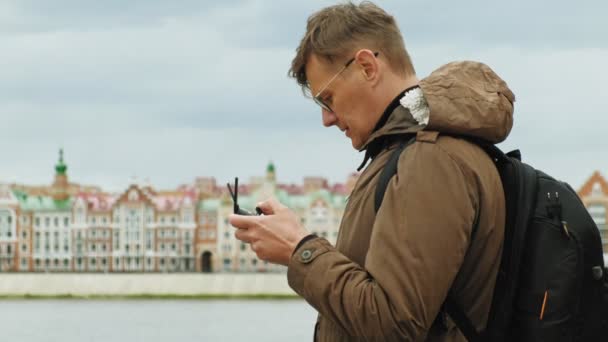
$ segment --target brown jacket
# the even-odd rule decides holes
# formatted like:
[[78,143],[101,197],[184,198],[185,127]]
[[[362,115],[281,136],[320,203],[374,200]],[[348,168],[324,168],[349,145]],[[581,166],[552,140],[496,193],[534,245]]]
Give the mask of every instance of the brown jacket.
[[[442,67],[419,83],[430,108],[430,121],[427,127],[413,125],[410,112],[401,105],[394,110],[385,124],[371,135],[365,147],[380,137],[398,133],[417,132],[417,141],[402,153],[398,163],[398,173],[389,183],[382,205],[376,215],[374,208],[374,194],[379,175],[394,147],[381,151],[361,175],[348,200],[335,248],[324,238],[315,238],[304,243],[294,254],[288,266],[288,281],[291,287],[319,312],[315,333],[316,341],[465,341],[450,319],[445,320],[446,324],[433,324],[449,290],[478,329],[482,329],[486,323],[502,248],[505,214],[503,191],[498,173],[490,158],[479,147],[461,139],[446,135],[439,135],[436,131],[459,135],[465,134],[486,139],[497,143],[505,139],[511,130],[514,96],[505,83],[485,65],[473,62],[457,62]],[[475,226],[477,230],[473,241],[470,236]]]

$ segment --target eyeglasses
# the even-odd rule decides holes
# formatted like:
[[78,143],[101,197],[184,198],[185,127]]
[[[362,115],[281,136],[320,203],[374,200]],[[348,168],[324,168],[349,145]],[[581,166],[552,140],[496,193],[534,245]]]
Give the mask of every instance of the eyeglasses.
[[[331,113],[333,113],[333,111],[329,105],[325,103],[321,96],[321,95],[337,77],[343,73],[348,67],[350,65],[354,62],[356,57],[353,57],[345,63],[345,65],[326,83],[324,87],[319,91],[317,93],[313,98],[314,102],[318,104],[321,108]],[[373,56],[378,57],[379,53],[380,52],[375,52]]]

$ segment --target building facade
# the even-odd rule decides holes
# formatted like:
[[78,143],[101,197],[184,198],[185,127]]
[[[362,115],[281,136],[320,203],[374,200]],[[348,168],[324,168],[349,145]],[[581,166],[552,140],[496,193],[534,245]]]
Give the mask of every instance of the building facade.
[[[107,194],[97,187],[87,187],[69,182],[66,165],[61,150],[59,161],[55,167],[55,176],[52,185],[46,187],[0,184],[0,272],[284,272],[286,268],[259,260],[248,244],[241,242],[234,237],[235,229],[228,224],[228,216],[233,212],[233,202],[226,188],[217,184],[214,178],[198,178],[191,184],[169,191],[157,191],[149,185],[133,184],[121,193]],[[308,230],[335,243],[348,195],[354,186],[359,175],[353,173],[344,184],[329,185],[326,179],[308,176],[301,185],[277,183],[275,166],[270,163],[264,176],[252,178],[250,182],[239,186],[239,206],[252,211],[258,202],[273,196],[294,211]],[[596,171],[577,192],[599,229],[605,253],[608,253],[608,181]]]
[[602,239],[603,250],[605,254],[608,254],[608,227],[607,223],[608,219],[608,183],[604,177],[597,171],[585,182],[578,193],[598,228]]
[[[228,215],[232,213],[233,203],[226,187],[216,185],[214,178],[197,178],[193,184],[184,185],[170,191],[158,191],[147,185],[133,184],[121,193],[107,193],[96,187],[87,187],[69,182],[66,164],[61,150],[52,185],[46,187],[0,184],[0,272],[284,272],[286,268],[259,260],[249,246],[234,238],[235,229],[228,224]],[[351,175],[345,184],[329,185],[326,179],[314,177],[305,178],[303,185],[277,184],[275,167],[270,163],[263,177],[255,177],[247,184],[239,185],[239,205],[250,210],[255,209],[255,204],[272,196],[295,211],[309,230],[335,243],[347,197],[357,178],[357,174]]]

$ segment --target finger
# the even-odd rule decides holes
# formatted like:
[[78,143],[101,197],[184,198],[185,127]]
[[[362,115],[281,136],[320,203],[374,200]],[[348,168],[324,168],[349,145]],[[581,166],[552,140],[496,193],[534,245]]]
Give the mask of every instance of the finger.
[[275,214],[280,211],[286,209],[287,207],[282,204],[277,200],[274,197],[262,202],[261,202],[257,205],[262,211],[265,215],[271,215]]
[[246,229],[237,229],[234,234],[237,239],[244,242],[249,243],[253,242],[253,240],[250,231]]
[[251,246],[251,248],[254,253],[257,253],[259,249],[259,241],[254,241],[250,244]]
[[250,244],[251,246],[251,248],[259,259],[264,260],[266,260],[266,254],[264,250],[262,250],[262,242],[260,241],[254,241]]
[[228,218],[230,224],[234,227],[240,229],[248,229],[254,225],[255,225],[255,221],[257,218],[253,216],[246,216],[242,215],[230,214]]

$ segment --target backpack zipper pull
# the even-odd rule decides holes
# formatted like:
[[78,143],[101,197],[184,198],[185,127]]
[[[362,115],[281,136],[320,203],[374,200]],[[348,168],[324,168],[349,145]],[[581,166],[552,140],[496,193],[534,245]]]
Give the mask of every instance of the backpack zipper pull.
[[567,237],[570,239],[571,237],[568,227],[568,223],[565,221],[561,221],[563,230]]

